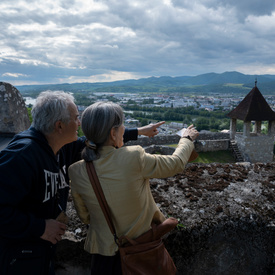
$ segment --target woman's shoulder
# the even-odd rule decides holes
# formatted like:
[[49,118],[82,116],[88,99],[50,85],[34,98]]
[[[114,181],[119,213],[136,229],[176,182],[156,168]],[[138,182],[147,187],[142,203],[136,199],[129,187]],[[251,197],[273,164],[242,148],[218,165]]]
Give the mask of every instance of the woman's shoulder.
[[137,154],[137,155],[142,153],[145,152],[144,148],[139,145],[135,145],[131,146],[125,146],[121,148],[119,149],[121,149],[121,153],[128,154],[132,154],[130,155],[136,154]]
[[138,162],[140,158],[142,158],[143,155],[145,151],[141,146],[137,145],[133,146],[126,146],[122,147],[115,151],[115,153],[114,158],[118,160],[119,161],[123,161],[124,165],[129,163],[133,163]]
[[85,162],[84,160],[80,160],[70,165],[68,169],[69,173],[71,172],[71,173],[75,171],[80,171],[78,170],[83,169],[84,166],[85,168]]

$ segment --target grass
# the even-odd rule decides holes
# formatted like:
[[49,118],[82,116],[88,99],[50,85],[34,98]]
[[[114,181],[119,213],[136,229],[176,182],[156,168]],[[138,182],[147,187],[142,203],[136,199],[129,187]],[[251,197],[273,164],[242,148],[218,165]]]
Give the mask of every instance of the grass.
[[212,152],[201,152],[199,153],[199,157],[191,163],[211,163],[215,162],[220,163],[234,163],[235,161],[235,160],[231,152],[229,151],[216,151]]
[[[220,163],[234,163],[235,161],[235,160],[231,152],[226,150],[221,150],[223,151],[204,152],[200,152],[198,153],[199,155],[197,159],[191,162],[194,163],[211,163],[215,162]],[[174,148],[177,147],[177,144],[166,145]]]

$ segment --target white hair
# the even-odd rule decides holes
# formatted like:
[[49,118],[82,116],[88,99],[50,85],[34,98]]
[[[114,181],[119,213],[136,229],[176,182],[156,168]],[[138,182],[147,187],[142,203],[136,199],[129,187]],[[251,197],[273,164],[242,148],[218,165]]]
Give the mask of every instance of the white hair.
[[68,109],[68,105],[74,104],[74,97],[70,94],[66,93],[63,91],[45,91],[40,93],[36,100],[31,112],[33,121],[32,122],[32,126],[43,133],[46,134],[52,133],[54,129],[55,122],[59,121],[59,120],[67,124],[70,120],[70,113]]

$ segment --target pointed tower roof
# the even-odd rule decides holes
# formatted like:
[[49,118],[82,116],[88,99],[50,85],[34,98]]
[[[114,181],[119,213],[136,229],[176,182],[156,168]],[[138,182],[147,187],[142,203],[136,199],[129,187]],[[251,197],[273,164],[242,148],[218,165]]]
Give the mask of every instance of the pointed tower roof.
[[245,121],[258,121],[275,120],[275,112],[272,110],[259,90],[256,85],[257,81],[255,81],[255,86],[240,103],[236,108],[231,111],[228,115],[231,118],[237,119]]

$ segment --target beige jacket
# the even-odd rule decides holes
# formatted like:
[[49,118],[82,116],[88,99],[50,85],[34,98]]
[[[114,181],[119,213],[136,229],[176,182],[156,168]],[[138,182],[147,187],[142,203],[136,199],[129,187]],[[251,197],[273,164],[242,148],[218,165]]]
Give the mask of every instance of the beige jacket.
[[[116,230],[118,236],[126,235],[131,238],[135,238],[150,229],[150,225],[153,220],[157,222],[162,222],[165,218],[157,206],[151,194],[149,182],[149,178],[164,178],[172,176],[183,171],[191,153],[194,148],[193,143],[186,138],[182,138],[179,143],[173,155],[154,155],[146,153],[142,147],[138,146],[127,146],[117,149],[111,146],[106,146],[101,149],[99,159],[93,162],[105,196],[112,213],[112,217]],[[85,162],[82,160],[75,163],[69,167],[69,174],[71,181],[71,190],[75,206],[78,214],[82,222],[90,225],[86,239],[84,249],[90,253],[96,253],[107,256],[114,255],[118,248],[111,233],[93,190],[86,169]]]

